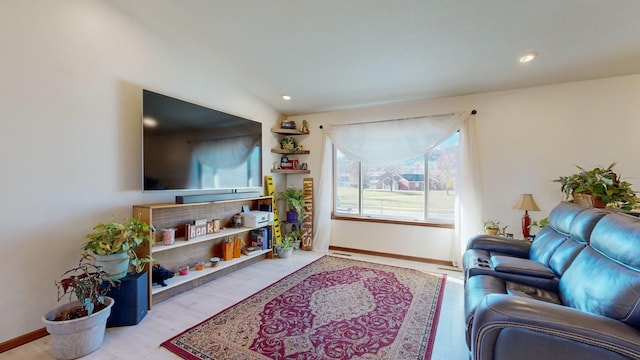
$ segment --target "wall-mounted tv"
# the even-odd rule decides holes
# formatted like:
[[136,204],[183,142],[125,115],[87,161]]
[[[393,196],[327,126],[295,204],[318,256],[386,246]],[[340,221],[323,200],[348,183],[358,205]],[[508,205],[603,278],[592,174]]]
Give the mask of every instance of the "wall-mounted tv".
[[239,190],[262,187],[262,124],[258,122],[143,89],[143,191],[166,190]]

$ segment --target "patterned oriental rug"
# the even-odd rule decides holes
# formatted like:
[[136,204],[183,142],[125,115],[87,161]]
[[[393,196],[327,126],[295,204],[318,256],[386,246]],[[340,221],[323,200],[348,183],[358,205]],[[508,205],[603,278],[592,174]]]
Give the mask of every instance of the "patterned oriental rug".
[[165,348],[185,359],[247,360],[252,359],[400,359],[429,359],[431,355],[444,287],[446,275],[425,273],[415,270],[329,256],[325,256],[255,294],[161,344]]

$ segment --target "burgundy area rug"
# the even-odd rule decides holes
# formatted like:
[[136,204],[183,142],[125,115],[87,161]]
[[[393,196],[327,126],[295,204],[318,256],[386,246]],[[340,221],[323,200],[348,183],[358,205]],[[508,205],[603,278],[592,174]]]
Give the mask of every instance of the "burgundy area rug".
[[235,359],[240,360],[263,359],[430,359],[445,282],[445,275],[425,273],[415,270],[329,256],[325,256],[257,293],[163,343],[164,347],[185,359]]

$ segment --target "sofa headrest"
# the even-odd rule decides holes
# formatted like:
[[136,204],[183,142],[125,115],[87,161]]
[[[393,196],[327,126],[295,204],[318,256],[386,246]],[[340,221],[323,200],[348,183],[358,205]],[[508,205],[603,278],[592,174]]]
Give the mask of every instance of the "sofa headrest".
[[576,216],[588,208],[584,207],[573,203],[566,202],[562,202],[554,207],[550,213],[549,218],[549,225],[556,231],[560,233],[566,234],[570,234],[571,229],[571,225]]
[[596,225],[606,214],[605,210],[596,208],[587,208],[576,216],[570,226],[570,237],[577,242],[584,244],[589,244],[592,233]]
[[590,246],[586,246],[576,257],[560,279],[559,286],[559,293],[563,304],[581,310],[604,316],[621,321],[640,330],[640,278],[638,270],[640,266],[640,219],[627,215],[613,213],[605,216],[596,224],[591,236]]
[[616,213],[605,215],[598,223],[593,230],[591,237],[591,247],[599,253],[619,263],[636,270],[640,270],[640,218],[633,216]]

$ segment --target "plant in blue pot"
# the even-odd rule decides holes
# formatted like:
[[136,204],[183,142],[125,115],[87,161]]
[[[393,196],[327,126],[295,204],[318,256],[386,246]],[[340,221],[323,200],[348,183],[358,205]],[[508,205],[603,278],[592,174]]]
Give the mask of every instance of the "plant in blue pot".
[[96,263],[100,266],[115,280],[126,276],[130,264],[134,266],[137,272],[141,272],[144,268],[145,264],[155,262],[152,257],[138,258],[135,248],[147,242],[152,244],[151,230],[149,225],[137,219],[125,219],[125,223],[120,223],[113,221],[106,223],[96,225],[93,229],[94,231],[86,236],[83,249],[88,252],[96,259]]

